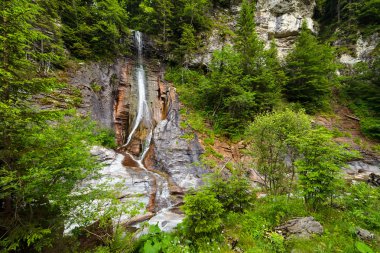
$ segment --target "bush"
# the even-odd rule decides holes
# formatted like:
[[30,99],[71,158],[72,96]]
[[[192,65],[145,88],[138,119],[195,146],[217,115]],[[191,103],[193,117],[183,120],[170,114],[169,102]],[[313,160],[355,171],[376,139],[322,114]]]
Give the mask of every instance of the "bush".
[[227,179],[215,174],[211,177],[210,184],[207,188],[208,192],[215,194],[216,199],[221,203],[225,211],[234,212],[242,212],[251,206],[255,196],[254,196],[248,179],[234,175]]
[[222,221],[221,217],[223,213],[223,206],[216,198],[213,194],[207,191],[199,191],[193,194],[189,194],[185,196],[184,201],[183,209],[186,217],[184,221],[185,232],[187,237],[193,240],[198,240],[203,239],[209,240],[219,238],[221,233]]

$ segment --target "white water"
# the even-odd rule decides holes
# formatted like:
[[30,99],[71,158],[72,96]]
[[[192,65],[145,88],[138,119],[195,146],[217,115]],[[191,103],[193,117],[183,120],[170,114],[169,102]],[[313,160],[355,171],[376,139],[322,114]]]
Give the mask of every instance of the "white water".
[[151,119],[151,115],[150,110],[148,106],[146,95],[146,76],[143,63],[143,57],[142,53],[143,49],[143,44],[142,35],[140,31],[136,31],[134,35],[138,51],[138,56],[136,70],[136,77],[138,89],[138,101],[137,114],[135,119],[134,124],[125,144],[124,143],[123,147],[127,147],[130,143],[136,132],[138,128],[144,126],[148,131],[147,135],[142,146],[142,151],[139,158],[137,159],[130,153],[126,152],[139,166],[142,169],[149,174],[156,178],[157,184],[156,203],[160,206],[170,206],[170,195],[169,186],[167,180],[160,175],[149,171],[146,168],[143,164],[143,161],[149,149],[151,143],[153,131],[153,125]]
[[149,130],[149,134],[148,134],[146,139],[143,144],[143,151],[141,156],[139,160],[141,161],[144,159],[145,155],[149,148],[151,140],[152,134],[152,127],[150,111],[148,105],[146,98],[146,76],[143,64],[143,58],[142,54],[143,46],[143,42],[141,32],[137,31],[135,33],[135,41],[137,46],[138,52],[138,57],[136,71],[136,76],[138,87],[138,100],[137,115],[135,119],[134,124],[126,142],[122,147],[126,147],[130,142],[141,123],[145,123],[146,125],[145,127]]

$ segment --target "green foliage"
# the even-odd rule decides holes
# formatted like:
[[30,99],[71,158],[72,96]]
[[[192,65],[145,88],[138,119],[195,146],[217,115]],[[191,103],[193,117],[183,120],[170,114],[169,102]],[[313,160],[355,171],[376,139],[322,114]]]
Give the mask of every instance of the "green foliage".
[[185,228],[187,236],[193,240],[205,240],[220,237],[222,221],[221,216],[223,212],[223,206],[217,199],[213,194],[207,191],[199,191],[193,194],[189,194],[185,196],[184,201],[183,209],[186,216],[184,223]]
[[131,16],[129,26],[135,29],[151,35],[155,42],[161,49],[161,55],[167,60],[175,60],[180,59],[180,63],[187,65],[191,59],[192,55],[199,46],[197,38],[200,33],[209,30],[211,26],[209,14],[211,10],[211,5],[209,0],[181,0],[177,1],[171,0],[154,0],[150,1],[144,0],[142,1],[125,1],[125,5]]
[[356,242],[355,245],[356,249],[361,253],[374,253],[374,252],[369,246],[362,242]]
[[[269,50],[265,50],[263,42],[259,38],[255,31],[253,2],[244,1],[239,17],[237,35],[235,41],[236,47],[227,46],[213,52],[213,57],[209,66],[209,71],[206,75],[202,73],[186,69],[174,69],[167,75],[168,79],[175,82],[179,89],[182,101],[193,109],[203,111],[217,132],[233,137],[239,136],[244,130],[245,124],[251,121],[257,113],[270,110],[280,102],[282,88],[286,79],[285,75],[277,58],[277,50],[273,42]],[[194,45],[193,33],[187,25],[183,44]],[[191,49],[193,46],[186,46],[185,48]]]
[[299,151],[303,156],[296,161],[295,164],[299,174],[299,183],[306,203],[310,205],[313,209],[317,209],[320,205],[325,203],[328,199],[333,197],[337,192],[342,183],[340,180],[341,168],[350,157],[354,157],[354,154],[346,150],[341,146],[332,141],[332,135],[322,128],[316,128],[299,137],[298,147]]
[[17,123],[26,123],[26,128],[19,127],[10,137],[8,146],[1,149],[1,167],[0,172],[1,176],[0,185],[2,191],[0,198],[5,204],[0,220],[1,226],[5,229],[1,246],[6,249],[15,248],[32,247],[37,250],[50,244],[51,240],[60,229],[63,221],[73,207],[83,202],[83,198],[70,194],[78,182],[94,174],[97,167],[89,152],[89,146],[93,137],[91,124],[77,119],[56,121],[53,125],[42,121],[36,122],[31,120],[27,121],[23,119],[24,114],[17,118],[7,119],[6,123]]
[[255,158],[255,166],[263,178],[266,188],[271,192],[275,194],[290,191],[295,179],[295,169],[293,165],[294,161],[300,156],[296,146],[297,139],[307,133],[311,128],[311,123],[309,117],[303,111],[295,112],[287,109],[284,111],[278,111],[261,115],[256,117],[254,122],[249,126],[246,132],[247,139],[250,143],[247,150],[250,155]]
[[248,179],[237,175],[234,175],[226,179],[219,175],[215,174],[211,178],[209,185],[206,187],[207,191],[211,194],[215,194],[216,199],[222,204],[224,211],[231,212],[242,212],[251,206],[254,199],[252,189]]
[[114,131],[107,128],[99,127],[99,125],[95,131],[95,137],[100,145],[107,148],[115,149],[117,146],[116,139]]
[[349,212],[348,212],[352,220],[356,220],[360,225],[362,227],[369,229],[376,229],[380,228],[380,215],[378,211],[377,212],[377,207],[380,203],[380,193],[379,189],[374,188],[364,183],[360,183],[353,185],[347,189],[347,193],[342,200],[342,203]]
[[[63,26],[62,28],[64,41],[66,46],[75,57],[82,59],[98,59],[104,57],[113,57],[127,52],[128,44],[126,41],[129,31],[126,25],[128,18],[127,12],[120,4],[118,0],[95,0],[91,1],[73,0],[65,0],[59,2],[59,9]],[[124,40],[124,44],[119,42]]]
[[297,39],[295,49],[286,57],[286,72],[289,79],[286,85],[285,90],[286,98],[291,102],[297,102],[303,105],[308,112],[314,113],[314,112],[328,109],[333,86],[336,84],[336,73],[337,66],[335,63],[335,58],[331,48],[328,45],[320,44],[317,39],[307,28],[304,22],[301,33]]
[[369,137],[376,139],[380,139],[380,90],[379,82],[380,83],[379,75],[380,71],[380,59],[378,56],[371,65],[370,63],[369,67],[366,63],[359,63],[355,65],[354,74],[345,78],[343,90],[346,97],[351,102],[350,106],[353,110],[361,119],[360,123],[362,132]]
[[149,228],[149,233],[141,237],[138,243],[139,252],[144,253],[158,253],[162,252],[173,253],[183,253],[190,252],[190,249],[188,245],[186,245],[180,241],[179,237],[172,234],[161,232],[160,228],[156,225],[151,225]]

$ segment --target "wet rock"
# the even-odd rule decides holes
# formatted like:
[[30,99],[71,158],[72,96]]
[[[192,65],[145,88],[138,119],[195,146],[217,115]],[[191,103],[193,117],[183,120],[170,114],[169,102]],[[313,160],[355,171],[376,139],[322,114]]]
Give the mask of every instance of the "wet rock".
[[[356,181],[369,182],[374,184],[375,185],[379,183],[378,179],[377,179],[376,175],[380,175],[380,163],[377,158],[370,158],[372,159],[367,159],[349,162],[346,168],[343,168],[343,170],[346,174],[345,178],[352,181]],[[369,175],[373,174],[371,179]]]
[[362,240],[369,241],[374,239],[374,234],[367,230],[361,228],[357,228],[356,233],[357,236]]
[[175,184],[186,190],[197,187],[202,184],[202,175],[208,172],[200,166],[200,155],[204,152],[198,140],[196,135],[193,140],[188,140],[181,138],[184,134],[184,130],[179,127],[180,121],[179,104],[177,95],[173,89],[171,89],[170,97],[171,99],[170,107],[167,118],[158,124],[154,131],[154,135],[153,135],[155,154],[158,169],[166,172],[172,179]]
[[380,175],[377,175],[373,173],[372,172],[369,176],[368,182],[372,185],[378,187],[380,186]]
[[296,236],[294,237],[305,238],[310,238],[312,234],[316,234],[321,235],[323,232],[323,226],[312,217],[301,217],[303,218],[298,218],[290,220],[284,224],[280,226],[275,228],[276,232],[277,232],[287,237]]
[[185,217],[183,214],[174,213],[169,210],[165,209],[164,209],[158,213],[151,219],[150,219],[148,223],[152,225],[158,225],[161,230],[165,232],[172,232],[177,226],[177,225],[181,223]]

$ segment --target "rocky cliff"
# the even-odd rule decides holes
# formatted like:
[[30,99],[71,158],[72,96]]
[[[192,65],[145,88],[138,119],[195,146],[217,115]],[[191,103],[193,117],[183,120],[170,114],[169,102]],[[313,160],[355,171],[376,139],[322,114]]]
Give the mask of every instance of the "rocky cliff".
[[317,28],[315,23],[312,18],[316,4],[314,0],[261,0],[257,1],[255,17],[256,17],[257,31],[262,39],[263,39],[269,47],[270,40],[274,40],[278,48],[280,58],[284,58],[292,48],[297,37],[301,29],[302,23],[305,22],[310,30],[317,32]]

